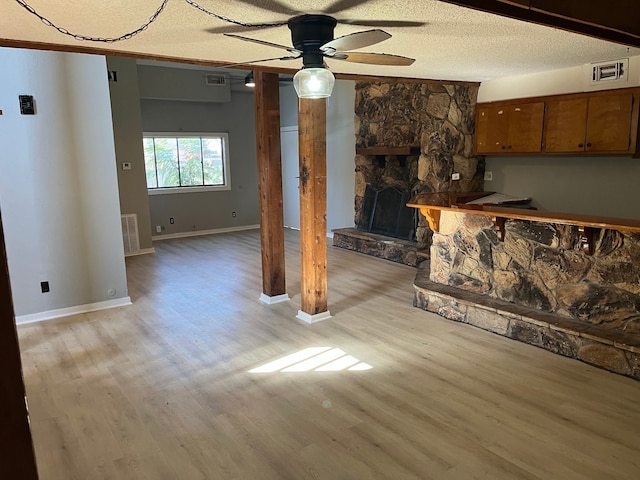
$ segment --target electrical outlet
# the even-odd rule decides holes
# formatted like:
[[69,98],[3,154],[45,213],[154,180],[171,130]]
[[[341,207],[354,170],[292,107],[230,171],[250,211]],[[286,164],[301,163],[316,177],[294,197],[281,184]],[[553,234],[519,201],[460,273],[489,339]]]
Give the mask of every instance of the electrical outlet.
[[234,210],[231,214],[232,217],[235,218],[237,217],[237,214]]
[[161,233],[162,231],[162,226],[158,225],[156,227],[156,233]]
[[453,179],[451,180],[460,180],[460,173],[453,173],[451,178]]
[[170,217],[169,222],[169,223],[173,225],[175,222],[175,221],[174,217]]
[[493,179],[492,171],[485,171],[484,176],[484,180],[487,181],[492,181]]
[[41,291],[42,293],[46,293],[50,292],[50,288],[49,283],[48,281],[44,281],[42,282],[41,283]]

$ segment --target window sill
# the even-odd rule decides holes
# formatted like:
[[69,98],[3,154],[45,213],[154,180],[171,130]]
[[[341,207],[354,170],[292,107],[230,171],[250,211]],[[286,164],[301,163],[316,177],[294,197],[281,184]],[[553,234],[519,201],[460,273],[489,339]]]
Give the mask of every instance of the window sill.
[[199,193],[215,191],[227,191],[232,189],[229,185],[222,185],[220,186],[204,186],[182,187],[156,188],[152,189],[148,189],[148,195],[163,195],[167,194],[190,193]]

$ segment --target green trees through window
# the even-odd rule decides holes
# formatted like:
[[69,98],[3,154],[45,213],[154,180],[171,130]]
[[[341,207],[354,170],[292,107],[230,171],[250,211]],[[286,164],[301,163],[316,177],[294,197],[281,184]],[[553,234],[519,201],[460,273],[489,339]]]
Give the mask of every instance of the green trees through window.
[[228,182],[227,177],[228,160],[226,143],[227,139],[226,134],[220,134],[208,136],[183,136],[151,135],[145,134],[143,140],[144,153],[147,183],[148,189],[159,189],[181,187],[226,186]]

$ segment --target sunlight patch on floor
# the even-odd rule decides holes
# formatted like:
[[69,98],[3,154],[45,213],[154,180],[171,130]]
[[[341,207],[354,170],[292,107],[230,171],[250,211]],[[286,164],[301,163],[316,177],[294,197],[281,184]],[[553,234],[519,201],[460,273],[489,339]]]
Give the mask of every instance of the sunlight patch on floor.
[[366,363],[362,362],[338,348],[326,347],[311,347],[278,359],[248,371],[251,373],[271,373],[279,371],[287,373],[292,372],[305,372],[312,371],[324,372],[348,370],[351,371],[363,371],[372,369],[373,367]]

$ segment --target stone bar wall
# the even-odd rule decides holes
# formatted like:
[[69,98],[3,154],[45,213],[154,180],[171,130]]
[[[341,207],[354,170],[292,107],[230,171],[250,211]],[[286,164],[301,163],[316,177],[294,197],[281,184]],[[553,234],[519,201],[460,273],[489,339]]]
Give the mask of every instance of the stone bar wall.
[[[356,147],[418,147],[419,155],[401,158],[390,156],[380,165],[376,157],[356,155],[355,207],[357,224],[366,186],[370,184],[378,188],[393,186],[409,191],[413,194],[424,192],[437,192],[450,190],[467,192],[482,190],[484,166],[473,154],[475,111],[478,86],[432,82],[424,83],[397,82],[357,82],[355,103]],[[420,223],[416,233],[419,244],[423,246],[429,243],[431,234],[425,219],[420,215]],[[453,172],[461,173],[461,180],[452,182],[450,177]]]
[[430,280],[436,283],[451,286],[507,302],[572,319],[609,330],[640,335],[640,234],[630,234],[609,230],[601,230],[595,241],[594,255],[589,256],[581,251],[577,227],[527,221],[507,220],[504,243],[498,240],[494,227],[489,217],[478,215],[443,212],[440,224],[440,233],[434,234],[431,249],[431,263]]

